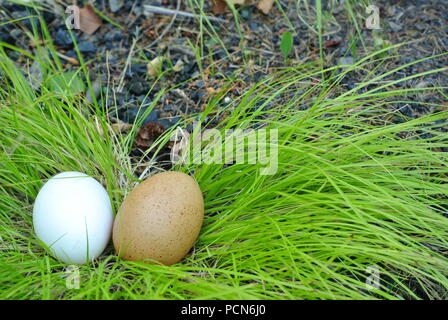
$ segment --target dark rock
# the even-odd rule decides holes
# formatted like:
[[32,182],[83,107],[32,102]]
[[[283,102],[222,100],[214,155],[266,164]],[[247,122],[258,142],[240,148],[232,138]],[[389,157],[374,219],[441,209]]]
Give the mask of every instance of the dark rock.
[[[136,121],[137,117],[141,117],[146,111],[148,107],[140,107],[142,108],[135,106],[137,107],[131,107],[127,108],[119,113],[119,116],[122,121],[129,123],[133,123]],[[151,110],[150,114],[149,114],[143,122],[143,125],[152,122],[156,121],[159,117],[159,111],[155,110]]]
[[180,121],[180,117],[171,117],[173,118],[168,118],[158,119],[156,122],[163,126],[165,129],[169,129],[171,127],[175,125]]
[[11,32],[11,36],[15,39],[19,39],[19,37],[21,37],[24,33],[22,29],[13,29]]
[[220,60],[226,58],[227,55],[224,49],[219,49],[213,54],[213,58],[216,60]]
[[94,53],[98,50],[97,49],[93,42],[89,41],[82,41],[78,44],[78,48],[80,52],[85,53]]
[[194,85],[198,88],[202,88],[206,85],[205,81],[202,80],[198,82]]
[[250,22],[249,26],[252,31],[257,30],[259,28],[259,24],[255,22]]
[[122,0],[109,0],[109,5],[112,12],[115,13],[119,11],[123,6],[124,5],[124,1]]
[[1,4],[3,8],[4,8],[12,12],[17,11],[21,11],[25,9],[26,9],[26,7],[22,5],[17,4],[7,1],[3,1]]
[[56,15],[53,13],[49,11],[43,11],[42,15],[44,19],[44,21],[48,24],[55,20],[56,19]]
[[67,48],[67,47],[71,47],[73,45],[73,41],[69,32],[69,31],[63,29],[59,29],[56,33],[54,37],[54,44]]
[[148,89],[146,85],[144,80],[140,78],[134,78],[129,85],[129,89],[133,94],[138,95],[142,95],[147,93]]
[[396,107],[401,114],[406,116],[409,117],[413,117],[413,111],[410,106],[409,104],[398,103],[396,106]]
[[132,7],[134,1],[125,1],[124,5],[124,9],[125,11],[129,11]]
[[107,43],[108,42],[115,41],[119,41],[126,37],[125,36],[121,31],[110,31],[105,34],[103,41]]
[[[6,24],[7,25],[0,26],[0,41],[5,42],[10,44],[14,44],[16,39],[11,35],[12,28],[10,25]],[[0,20],[0,24],[5,22],[7,21]]]
[[402,26],[398,24],[391,21],[389,21],[389,25],[394,32],[398,32],[402,30]]
[[235,36],[232,36],[230,40],[230,45],[233,46],[238,46],[240,41],[239,37]]
[[144,121],[143,124],[146,124],[150,122],[155,121],[159,118],[159,111],[155,110],[151,110],[150,114],[148,116]]
[[196,102],[202,98],[206,95],[206,92],[203,90],[195,90],[197,91],[193,91],[191,95],[191,99]]
[[258,72],[255,72],[252,78],[252,79],[254,82],[258,82],[264,77],[264,73],[260,71],[256,71]]
[[67,56],[73,58],[78,59],[78,57],[77,52],[73,49],[68,51],[64,54]]
[[427,27],[427,25],[421,23],[417,23],[416,25],[415,23],[415,28],[419,31],[424,31]]
[[128,70],[127,70],[126,74],[128,77],[132,77],[136,75],[140,75],[141,76],[146,74],[147,70],[147,65],[145,64],[132,64]]
[[250,11],[246,8],[245,8],[241,10],[240,15],[242,19],[248,20],[250,17]]
[[[11,15],[13,19],[20,19],[32,16],[32,13],[27,10],[29,9],[24,9],[26,10],[15,11],[11,12]],[[31,30],[32,28],[32,24],[33,24],[38,27],[40,26],[38,18],[32,17],[20,21],[20,23],[24,25],[26,28]]]

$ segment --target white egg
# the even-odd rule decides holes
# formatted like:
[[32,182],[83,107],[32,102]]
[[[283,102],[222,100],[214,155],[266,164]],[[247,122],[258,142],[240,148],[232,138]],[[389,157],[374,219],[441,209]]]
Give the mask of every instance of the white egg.
[[110,239],[112,227],[114,219],[109,197],[106,191],[99,182],[85,174],[78,172],[63,172],[53,177],[47,181],[37,195],[33,210],[33,219],[34,229],[38,238],[49,247],[56,257],[67,264],[83,264],[96,258],[103,252]]

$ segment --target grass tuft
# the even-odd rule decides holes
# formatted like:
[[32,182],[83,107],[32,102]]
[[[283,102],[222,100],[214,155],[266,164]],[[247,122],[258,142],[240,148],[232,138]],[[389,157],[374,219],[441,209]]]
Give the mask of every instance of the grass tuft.
[[[410,101],[419,90],[390,90],[395,81],[371,88],[387,75],[368,75],[352,90],[344,92],[339,85],[342,78],[355,69],[366,70],[386,49],[359,60],[356,66],[321,70],[321,65],[306,65],[285,70],[259,83],[223,111],[217,110],[216,101],[211,101],[200,116],[203,126],[213,117],[227,113],[217,129],[221,131],[232,128],[248,129],[261,128],[278,130],[278,170],[272,175],[260,175],[261,164],[180,164],[174,168],[194,175],[203,190],[206,206],[206,216],[199,239],[188,256],[179,263],[170,267],[117,260],[111,245],[94,264],[79,267],[80,289],[67,289],[66,266],[57,261],[41,246],[32,229],[32,205],[39,189],[47,179],[58,172],[72,170],[84,172],[98,179],[108,189],[115,212],[126,193],[134,187],[136,165],[129,156],[140,118],[128,135],[114,133],[107,118],[107,113],[96,104],[92,106],[80,95],[66,91],[56,92],[46,85],[62,71],[56,66],[47,69],[39,90],[32,89],[28,77],[7,56],[6,49],[0,50],[0,280],[0,298],[7,299],[285,299],[360,299],[447,298],[448,242],[447,197],[447,137],[443,127],[448,113],[435,105],[433,114],[414,119],[403,118],[390,111],[390,105],[397,101]],[[30,59],[51,67],[49,55],[28,56]],[[377,288],[371,286],[373,270],[378,270],[380,282]],[[158,150],[168,140],[170,131],[153,146]]]

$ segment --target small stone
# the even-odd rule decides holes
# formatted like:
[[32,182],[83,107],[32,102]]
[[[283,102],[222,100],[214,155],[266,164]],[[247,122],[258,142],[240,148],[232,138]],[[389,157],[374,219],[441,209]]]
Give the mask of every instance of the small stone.
[[224,59],[227,57],[227,54],[225,50],[223,49],[217,49],[219,50],[215,50],[217,51],[213,53],[213,57],[215,60],[219,60]]
[[109,6],[112,12],[115,13],[119,11],[123,6],[124,4],[124,0],[109,0]]
[[19,10],[11,12],[11,15],[13,19],[24,19],[20,21],[26,28],[31,30],[32,28],[32,24],[34,24],[39,28],[40,25],[39,20],[38,20],[34,17],[30,17],[33,15],[27,10]]
[[246,20],[249,19],[250,15],[250,14],[249,10],[245,9],[241,10],[240,16],[244,19]]
[[69,32],[69,31],[61,29],[59,29],[55,35],[54,39],[54,43],[59,46],[65,47],[69,47],[72,46],[73,42],[73,41]]
[[431,82],[424,80],[416,84],[415,88],[420,89],[429,87],[431,84]]
[[350,56],[345,56],[347,57],[343,57],[339,58],[338,63],[338,64],[343,65],[354,65],[355,61],[354,63],[354,58]]
[[146,124],[150,122],[156,121],[159,117],[159,111],[155,110],[151,110],[150,114],[147,117],[144,121],[143,124]]
[[17,39],[21,36],[23,35],[23,31],[20,29],[13,29],[11,32],[11,36],[16,39]]
[[166,129],[168,129],[176,124],[180,121],[180,118],[178,117],[173,117],[171,118],[166,118],[158,119],[156,122],[161,125]]
[[80,52],[87,53],[94,53],[98,50],[97,49],[93,43],[94,42],[88,41],[83,41],[78,44],[78,50],[79,48]]
[[403,115],[408,117],[412,117],[413,115],[413,111],[410,106],[409,104],[398,103],[397,106],[399,112]]
[[143,79],[135,78],[129,85],[129,89],[133,94],[138,95],[142,95],[146,93],[148,89],[147,88],[145,85],[145,81]]
[[416,29],[419,31],[424,31],[426,29],[427,25],[420,23],[416,23],[418,24],[415,24]]
[[[133,123],[145,113],[148,107],[132,106],[133,107],[129,107],[124,110],[120,112],[119,116],[120,120],[121,120],[128,123]],[[153,109],[143,122],[143,125],[148,123],[156,121],[159,117],[159,113],[158,111]]]
[[259,28],[259,24],[255,22],[250,22],[249,26],[252,31],[257,30]]
[[193,93],[191,95],[191,99],[196,102],[205,96],[206,96],[206,91],[204,90],[195,90],[197,91],[193,91]]
[[104,38],[104,42],[118,41],[123,39],[125,37],[123,33],[119,31],[111,31],[106,33]]
[[[96,99],[99,95],[101,87],[99,81],[97,80],[92,83],[92,87],[93,95],[94,95]],[[91,103],[95,102],[94,101],[92,94],[90,89],[88,88],[86,92],[86,99]]]
[[128,70],[126,75],[131,77],[135,75],[139,75],[141,76],[147,73],[147,65],[145,64],[132,64]]
[[[12,44],[14,44],[15,40],[11,35],[11,33],[10,28],[8,24],[4,24],[6,25],[0,26],[0,41]],[[0,24],[6,22],[4,21],[0,20]]]
[[198,88],[202,88],[206,85],[205,81],[201,80],[202,81],[197,82],[195,86]]
[[398,25],[398,24],[391,21],[387,22],[389,23],[389,25],[394,32],[398,32],[402,30],[402,26]]

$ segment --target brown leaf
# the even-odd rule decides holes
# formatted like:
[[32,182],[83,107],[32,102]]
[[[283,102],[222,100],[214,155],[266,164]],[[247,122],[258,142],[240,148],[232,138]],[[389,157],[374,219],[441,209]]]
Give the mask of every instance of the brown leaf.
[[273,4],[275,0],[260,0],[257,6],[257,8],[263,12],[264,14],[268,14],[272,8]]
[[141,128],[136,138],[136,146],[146,149],[150,147],[159,136],[162,135],[165,130],[163,126],[160,124],[156,122],[149,122]]
[[335,47],[340,45],[340,41],[334,40],[326,40],[328,41],[324,41],[324,45],[326,48],[331,47]]
[[225,0],[212,0],[213,4],[213,5],[212,9],[214,14],[224,14],[226,10],[227,6]]
[[215,89],[211,87],[207,87],[206,89],[207,93],[211,96],[213,96],[219,93],[220,91],[220,89]]
[[185,64],[180,58],[173,67],[173,69],[175,72],[179,72],[182,71],[185,65]]
[[94,33],[101,25],[101,19],[95,12],[93,8],[90,4],[87,4],[87,5],[79,10],[80,18],[80,29],[84,32],[90,35]]
[[132,128],[134,126],[131,124],[127,123],[120,120],[119,121],[118,123],[113,123],[111,126],[112,130],[116,133],[119,133],[124,132]]
[[228,1],[229,2],[231,2],[235,5],[236,4],[240,5],[245,4],[249,1],[246,0],[212,0],[213,4],[213,9],[212,9],[214,14],[224,14],[226,10]]

